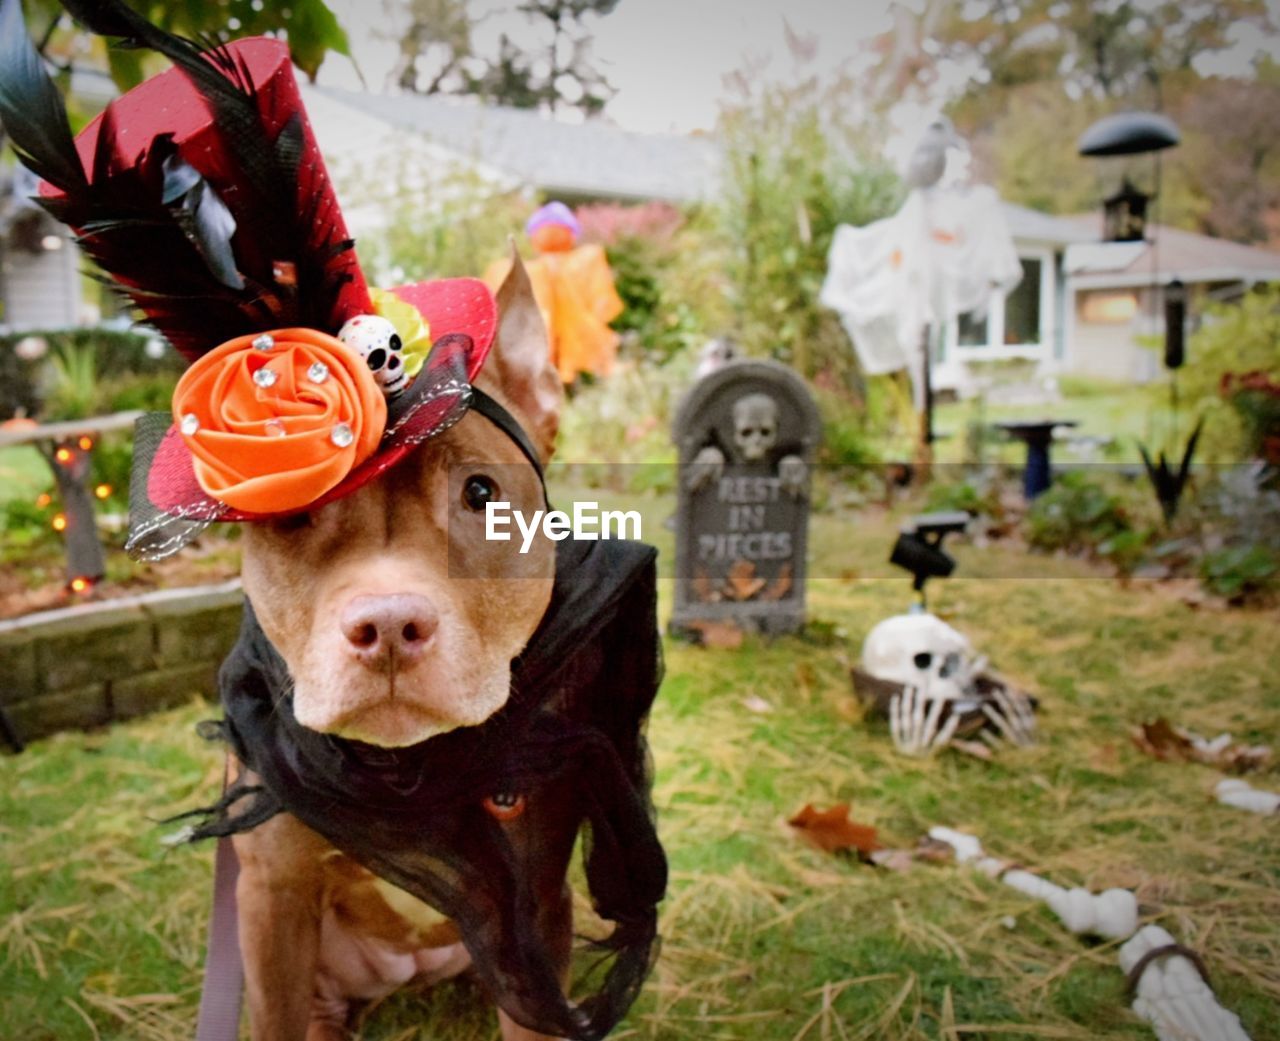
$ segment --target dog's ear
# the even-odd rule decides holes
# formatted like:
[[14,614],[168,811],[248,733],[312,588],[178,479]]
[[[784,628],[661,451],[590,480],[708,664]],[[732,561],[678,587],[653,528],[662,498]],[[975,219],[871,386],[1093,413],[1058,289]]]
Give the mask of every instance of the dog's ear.
[[551,360],[547,330],[535,298],[529,275],[512,241],[510,269],[497,292],[498,324],[495,341],[483,371],[493,382],[501,396],[516,413],[545,463],[553,452],[564,395],[559,375]]

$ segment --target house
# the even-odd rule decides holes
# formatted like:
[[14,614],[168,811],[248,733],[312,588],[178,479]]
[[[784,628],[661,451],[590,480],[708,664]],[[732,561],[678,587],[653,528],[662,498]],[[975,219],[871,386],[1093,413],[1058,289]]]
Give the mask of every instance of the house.
[[601,200],[640,202],[658,200],[684,205],[712,197],[718,184],[720,159],[719,146],[709,137],[629,132],[599,120],[570,123],[548,119],[535,111],[486,105],[475,98],[413,95],[376,95],[325,88],[304,88],[304,97],[316,135],[327,160],[348,151],[339,138],[363,119],[366,134],[372,121],[395,129],[395,139],[424,141],[472,164],[502,184],[526,187],[571,204]]
[[1012,370],[1022,379],[1043,382],[1065,369],[1070,352],[1067,317],[1072,305],[1065,258],[1073,246],[1091,241],[1088,229],[1016,204],[1004,202],[1000,205],[1024,271],[1020,283],[1005,296],[993,291],[985,316],[964,315],[950,322],[935,336],[932,375],[933,388],[965,397],[984,391]]
[[[54,219],[33,201],[39,180],[21,164],[10,161],[0,167],[0,335],[34,330],[48,331],[97,322],[118,312],[119,304],[97,286],[87,287],[81,272],[82,260],[69,229]],[[88,111],[106,104],[116,90],[107,74],[91,70],[77,70],[72,74],[71,90]]]
[[[601,121],[557,122],[532,111],[485,105],[473,98],[358,93],[302,84],[301,89],[315,134],[343,199],[346,221],[357,238],[385,230],[387,190],[420,187],[425,205],[446,207],[462,196],[458,176],[504,191],[540,193],[574,203],[597,201],[696,203],[716,196],[722,157],[713,137],[631,133]],[[938,331],[934,344],[933,382],[937,389],[968,397],[1010,377],[1044,386],[1065,372],[1128,381],[1152,380],[1160,371],[1160,357],[1140,343],[1162,332],[1163,315],[1151,286],[1178,278],[1190,287],[1190,316],[1208,300],[1226,299],[1259,282],[1280,281],[1280,254],[1161,226],[1155,243],[1101,243],[1100,216],[1055,217],[1006,202],[1002,208],[1024,268],[1021,283],[1004,298],[994,293],[985,317],[964,316]],[[65,247],[66,233],[45,218],[14,210],[12,192],[0,211],[0,328],[54,327],[94,319],[97,304],[84,301],[74,250]],[[75,90],[105,93],[100,83],[86,81]]]
[[17,164],[0,173],[0,332],[23,332],[37,329],[46,330],[78,324],[82,318],[82,300],[79,258],[67,229],[29,199],[37,185],[36,177]]
[[1188,328],[1192,329],[1207,303],[1235,300],[1258,283],[1280,282],[1280,252],[1223,240],[1172,227],[1148,225],[1146,241],[1131,243],[1099,243],[1100,216],[1082,215],[1066,218],[1064,222],[1086,230],[1094,241],[1068,247],[1065,262],[1070,306],[1066,308],[1064,370],[1124,381],[1149,381],[1161,373],[1161,355],[1140,342],[1163,342],[1164,320],[1161,292],[1157,288],[1177,279],[1187,287]]

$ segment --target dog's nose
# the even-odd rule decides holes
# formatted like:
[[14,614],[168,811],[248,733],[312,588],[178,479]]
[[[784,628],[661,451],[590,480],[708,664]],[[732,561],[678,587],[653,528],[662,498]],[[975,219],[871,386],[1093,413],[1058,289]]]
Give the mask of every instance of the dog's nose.
[[341,613],[340,624],[350,652],[363,663],[375,667],[408,663],[421,656],[430,643],[439,624],[439,614],[432,601],[421,595],[400,593],[389,595],[363,595],[352,598]]

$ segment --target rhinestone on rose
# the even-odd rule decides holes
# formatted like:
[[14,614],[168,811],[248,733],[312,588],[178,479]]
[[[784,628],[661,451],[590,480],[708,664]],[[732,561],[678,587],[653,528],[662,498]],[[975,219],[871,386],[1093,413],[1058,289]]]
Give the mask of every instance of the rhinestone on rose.
[[306,376],[309,381],[315,384],[322,384],[329,378],[330,372],[329,368],[325,363],[317,361],[310,366],[307,371]]
[[193,413],[187,413],[182,416],[180,423],[180,429],[183,434],[189,436],[194,435],[200,427],[199,418]]
[[269,388],[275,385],[280,375],[275,371],[264,366],[253,373],[253,380],[256,385],[261,388]]
[[333,428],[330,435],[330,439],[334,445],[340,448],[345,448],[351,445],[356,438],[350,426],[345,423],[340,423]]
[[272,349],[275,343],[274,338],[270,333],[264,333],[252,339],[252,346],[255,350],[262,351],[268,351]]
[[274,437],[285,437],[287,432],[284,423],[278,418],[269,419],[265,424],[265,430],[268,435]]

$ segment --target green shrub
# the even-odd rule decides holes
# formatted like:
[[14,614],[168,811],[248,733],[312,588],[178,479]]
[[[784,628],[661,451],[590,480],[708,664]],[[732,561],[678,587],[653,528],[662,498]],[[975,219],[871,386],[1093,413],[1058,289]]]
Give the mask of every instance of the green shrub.
[[1280,588],[1280,554],[1264,544],[1227,546],[1206,554],[1200,562],[1200,574],[1205,587],[1211,591],[1232,601],[1242,601],[1263,598]]
[[1253,372],[1280,382],[1280,284],[1255,289],[1236,303],[1211,306],[1205,313],[1201,326],[1189,339],[1186,364],[1177,376],[1183,398],[1196,411],[1205,416],[1205,427],[1198,457],[1205,461],[1236,462],[1249,457],[1257,450],[1249,441],[1250,435],[1245,419],[1221,393],[1225,379]]
[[819,460],[829,466],[844,468],[875,467],[882,461],[876,443],[878,439],[871,428],[866,408],[848,393],[819,387],[814,389],[822,421],[822,442],[819,453]]
[[14,497],[0,504],[0,514],[4,535],[3,543],[4,551],[0,555],[0,560],[20,561],[36,548],[55,545],[61,541],[61,536],[52,529],[51,521],[57,510],[56,500],[52,499],[44,507],[27,497]]
[[115,379],[103,382],[102,397],[106,402],[106,412],[118,412],[139,410],[169,412],[173,393],[177,380],[176,374],[154,374]]
[[[186,363],[168,346],[155,357],[148,348],[157,339],[150,333],[97,326],[0,335],[0,420],[20,413],[45,419],[70,418],[119,410],[113,398],[136,382],[169,380],[169,388]],[[22,340],[44,341],[44,356],[30,360],[19,357],[15,348]],[[158,408],[168,409],[167,398]]]
[[927,511],[965,511],[976,517],[982,516],[998,520],[1002,518],[1005,511],[1001,500],[998,482],[994,477],[981,476],[961,481],[936,481],[929,487],[925,507]]
[[1099,546],[1133,529],[1130,517],[1119,496],[1085,474],[1067,473],[1059,477],[1050,489],[1035,499],[1026,516],[1025,526],[1028,545],[1045,551],[1096,552]]
[[858,110],[849,95],[850,83],[824,87],[812,78],[792,87],[749,84],[742,100],[724,111],[720,130],[725,143],[724,186],[719,209],[721,234],[729,246],[726,269],[735,324],[731,331],[751,355],[770,355],[810,377],[825,370],[844,372],[856,369],[853,352],[836,316],[818,303],[832,238],[839,223],[860,225],[888,214],[898,199],[898,178],[864,141],[860,129],[843,122],[843,113]]

